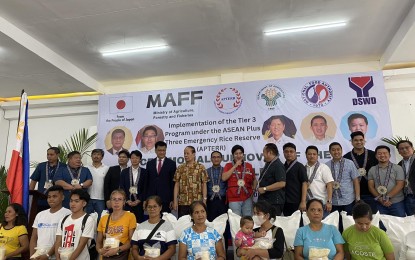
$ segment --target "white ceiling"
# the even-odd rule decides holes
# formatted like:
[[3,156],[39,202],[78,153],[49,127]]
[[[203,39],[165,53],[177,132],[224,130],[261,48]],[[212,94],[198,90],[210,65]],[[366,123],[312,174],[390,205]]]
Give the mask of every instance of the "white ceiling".
[[[224,72],[236,69],[275,66],[283,68],[370,61],[379,61],[382,68],[415,66],[415,13],[414,0],[351,0],[347,1],[331,0],[112,0],[0,0],[0,97],[18,96],[23,87],[30,95],[102,90],[104,86],[122,85],[132,81],[146,78],[197,73],[211,73]],[[330,22],[335,21],[348,21],[347,27],[317,32],[309,32],[294,35],[264,36],[264,30]],[[102,57],[99,51],[122,47],[141,46],[164,43],[170,46],[169,50],[114,57]]]

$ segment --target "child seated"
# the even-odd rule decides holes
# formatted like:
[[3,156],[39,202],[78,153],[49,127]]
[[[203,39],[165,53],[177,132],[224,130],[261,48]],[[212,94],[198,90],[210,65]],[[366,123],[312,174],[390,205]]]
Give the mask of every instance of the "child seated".
[[[255,243],[254,239],[257,238],[263,237],[265,236],[265,232],[253,232],[254,222],[251,216],[245,216],[241,218],[240,223],[240,227],[241,229],[236,233],[235,238],[235,242],[234,242],[236,247],[246,248],[250,248],[254,246]],[[256,257],[252,259],[254,260],[256,259],[260,259],[262,258]]]

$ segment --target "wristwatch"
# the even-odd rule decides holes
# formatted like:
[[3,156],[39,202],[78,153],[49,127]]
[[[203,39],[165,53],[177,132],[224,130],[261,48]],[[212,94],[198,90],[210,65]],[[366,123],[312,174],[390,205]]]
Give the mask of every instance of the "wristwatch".
[[332,201],[331,200],[327,200],[327,203],[332,204]]
[[117,255],[120,255],[122,252],[120,248],[118,248]]
[[267,186],[263,187],[263,190],[266,192],[267,191],[267,187],[265,187]]
[[82,183],[79,185],[82,187],[85,185]]

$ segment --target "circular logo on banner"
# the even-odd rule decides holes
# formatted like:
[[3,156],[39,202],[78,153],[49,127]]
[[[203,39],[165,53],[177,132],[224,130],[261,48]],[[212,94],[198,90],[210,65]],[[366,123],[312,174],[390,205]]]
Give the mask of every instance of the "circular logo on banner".
[[235,88],[224,88],[220,90],[219,91],[215,97],[215,101],[214,102],[215,106],[221,113],[230,114],[236,111],[241,107],[242,103],[242,98],[240,92]]
[[272,111],[279,107],[284,103],[285,99],[285,92],[279,87],[274,85],[270,85],[263,88],[258,92],[257,97],[257,102],[261,108]]
[[321,80],[314,80],[309,82],[302,88],[302,90],[301,95],[304,102],[308,105],[312,107],[317,108],[323,107],[330,103],[333,97],[333,91],[330,85],[325,82]]

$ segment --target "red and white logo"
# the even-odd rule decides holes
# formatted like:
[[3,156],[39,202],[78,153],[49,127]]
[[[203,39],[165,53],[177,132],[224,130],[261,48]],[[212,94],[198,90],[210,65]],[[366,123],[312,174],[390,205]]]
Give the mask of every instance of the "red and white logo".
[[242,98],[240,92],[235,88],[221,88],[215,97],[215,101],[214,102],[215,106],[221,113],[230,114],[236,111],[241,107],[242,103]]
[[110,113],[114,114],[121,113],[129,113],[133,112],[133,97],[131,96],[125,96],[123,97],[116,97],[110,98],[110,105],[109,110],[110,108]]

